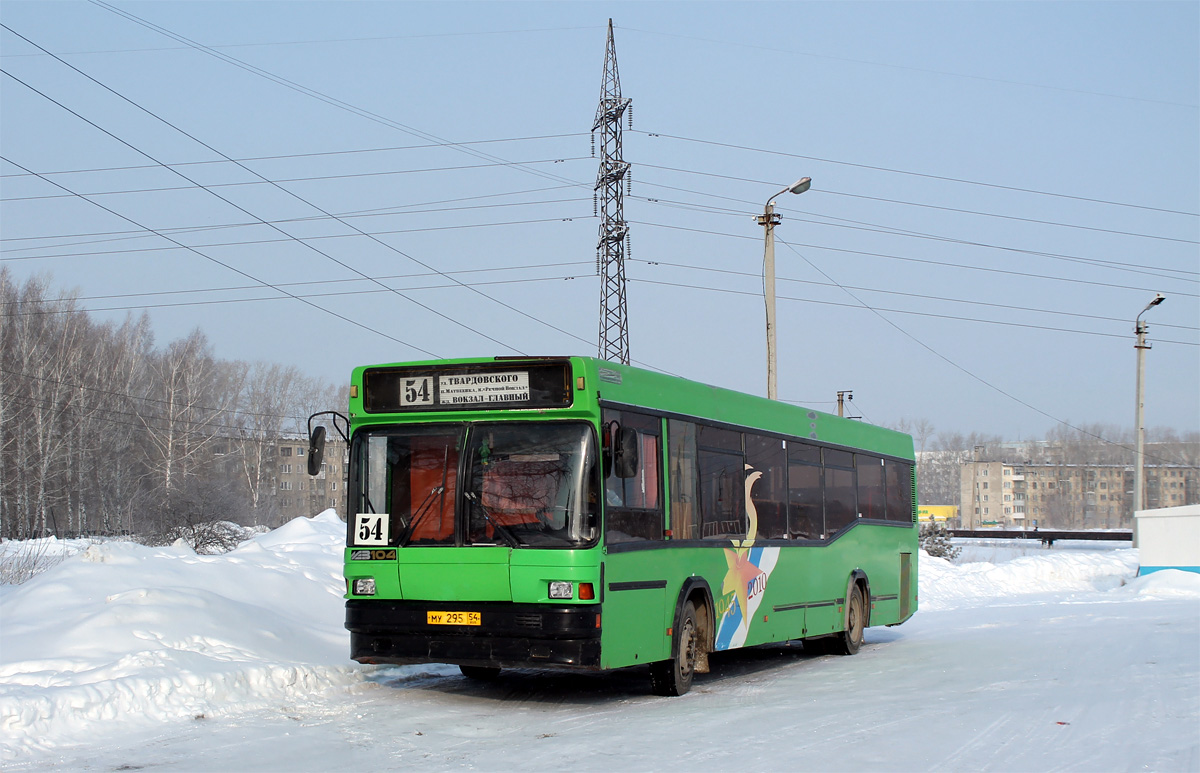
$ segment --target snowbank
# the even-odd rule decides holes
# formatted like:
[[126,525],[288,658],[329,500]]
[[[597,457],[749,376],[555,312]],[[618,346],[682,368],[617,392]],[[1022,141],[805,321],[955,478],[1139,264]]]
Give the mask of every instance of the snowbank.
[[9,759],[26,750],[84,741],[103,723],[137,724],[238,712],[284,701],[304,701],[308,694],[358,681],[359,669],[348,661],[348,636],[343,628],[341,552],[346,525],[330,510],[312,519],[299,518],[224,555],[201,556],[180,545],[157,549],[119,541],[94,544],[0,598],[2,650],[0,661],[0,752]]
[[[378,673],[392,673],[394,685],[415,674],[401,670],[383,671],[350,663],[344,620],[341,558],[345,525],[331,510],[313,519],[299,518],[224,555],[198,555],[182,545],[154,548],[119,541],[57,548],[69,554],[63,563],[0,596],[0,760],[50,759],[54,750],[89,749],[100,739],[128,738],[131,732],[200,719],[228,718],[233,727],[245,716],[307,708],[317,715],[350,687],[362,686],[367,695]],[[930,632],[955,616],[922,614],[959,609],[972,621],[1014,612],[1019,606],[1063,603],[1081,600],[1163,604],[1200,598],[1200,575],[1165,570],[1137,579],[1137,551],[1132,549],[1047,551],[998,563],[954,563],[922,554],[919,567],[920,611],[903,636],[925,634],[927,643],[910,651],[915,658],[931,658],[939,669],[959,660],[937,660],[938,642],[929,643]],[[421,669],[422,680],[432,673],[453,683],[456,669]],[[363,697],[345,699],[356,707]]]
[[70,556],[83,552],[93,543],[93,539],[60,539],[52,537],[29,540],[8,540],[0,542],[0,594],[7,592],[10,585],[17,585],[60,563]]
[[1200,599],[1200,574],[1174,569],[1166,569],[1133,579],[1121,590],[1128,594],[1146,598],[1177,599]]
[[1085,591],[1108,590],[1124,585],[1137,575],[1138,555],[1135,548],[1092,552],[1048,552],[1043,555],[1022,557],[1001,564],[983,563],[954,564],[948,560],[921,553],[919,567],[919,610],[933,611],[1001,603],[1006,599],[1067,591]]

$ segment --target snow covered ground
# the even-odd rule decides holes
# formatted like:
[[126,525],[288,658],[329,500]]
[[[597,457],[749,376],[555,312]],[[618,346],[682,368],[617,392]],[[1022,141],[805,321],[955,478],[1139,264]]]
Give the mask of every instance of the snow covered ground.
[[7,770],[305,771],[386,769],[565,770],[1200,770],[1200,576],[1170,570],[1136,579],[1137,551],[1103,544],[966,545],[957,563],[921,556],[919,613],[903,626],[870,630],[857,657],[810,656],[799,647],[771,647],[714,655],[714,673],[698,677],[692,693],[675,699],[651,697],[644,668],[596,675],[509,671],[493,684],[470,683],[449,666],[367,667],[347,661],[348,637],[342,627],[341,547],[345,525],[329,512],[312,520],[300,519],[224,555],[199,556],[182,547],[148,548],[127,543],[55,543],[43,550],[65,554],[64,562],[20,586],[0,586],[0,764]]

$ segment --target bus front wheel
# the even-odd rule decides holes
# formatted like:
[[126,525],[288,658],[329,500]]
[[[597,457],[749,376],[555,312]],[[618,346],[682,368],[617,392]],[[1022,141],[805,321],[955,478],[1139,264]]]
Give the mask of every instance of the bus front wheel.
[[689,691],[692,683],[699,650],[701,645],[695,606],[691,601],[685,602],[673,642],[673,655],[671,659],[650,664],[651,685],[654,693],[663,696],[679,696]]

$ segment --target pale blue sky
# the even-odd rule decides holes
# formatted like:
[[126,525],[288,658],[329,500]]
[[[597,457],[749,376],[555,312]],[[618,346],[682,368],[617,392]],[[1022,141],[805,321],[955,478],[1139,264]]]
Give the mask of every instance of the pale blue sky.
[[[0,4],[0,120],[2,260],[19,277],[47,271],[98,310],[148,306],[160,343],[202,326],[221,358],[277,360],[340,383],[356,364],[456,355],[595,353],[598,306],[589,132],[600,92],[606,21],[613,17],[623,91],[635,108],[624,149],[633,166],[629,300],[631,351],[636,363],[735,389],[765,394],[761,228],[752,220],[770,194],[803,175],[814,178],[811,192],[778,201],[780,397],[829,411],[837,389],[853,389],[858,410],[876,424],[927,417],[939,430],[984,431],[1010,439],[1040,437],[1057,421],[1133,425],[1133,318],[1159,290],[1169,299],[1150,313],[1146,424],[1195,431],[1200,425],[1200,127],[1200,7],[1195,3],[173,3],[5,2]],[[164,231],[208,256],[185,250],[39,178],[23,176],[16,163],[48,178],[146,227]],[[260,286],[255,281],[323,283],[288,287],[319,305],[371,331]],[[14,35],[24,36],[175,127],[167,126]],[[240,61],[243,67],[170,38],[117,10]],[[232,157],[280,186],[266,185],[221,157]],[[407,297],[384,291],[359,275],[383,278]],[[433,269],[476,288],[453,286]]]

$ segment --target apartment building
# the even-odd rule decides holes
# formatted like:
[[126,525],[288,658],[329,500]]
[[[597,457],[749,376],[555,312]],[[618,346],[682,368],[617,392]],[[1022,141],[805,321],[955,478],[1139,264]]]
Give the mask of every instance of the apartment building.
[[345,501],[345,485],[348,460],[348,447],[341,437],[334,433],[327,437],[324,458],[320,472],[315,476],[309,476],[307,469],[308,439],[301,437],[282,438],[272,445],[276,475],[272,493],[274,517],[279,524],[300,516],[311,517],[331,507],[344,517]]
[[[979,460],[963,463],[960,468],[960,522],[962,528],[1002,527],[1007,528],[1034,527],[1068,529],[1097,528],[1132,528],[1134,473],[1132,465],[1091,465],[1015,463]],[[1196,468],[1179,465],[1145,465],[1146,509],[1200,503],[1200,475]]]

